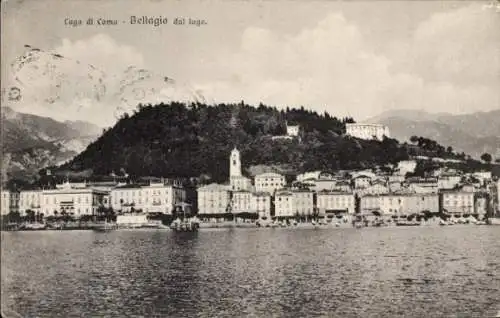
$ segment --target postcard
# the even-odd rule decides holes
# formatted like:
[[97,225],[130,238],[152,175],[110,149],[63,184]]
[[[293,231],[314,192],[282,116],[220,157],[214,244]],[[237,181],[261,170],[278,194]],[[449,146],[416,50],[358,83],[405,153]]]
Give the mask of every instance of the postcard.
[[500,1],[339,1],[275,0],[259,1],[193,0],[189,1],[133,0],[1,0],[1,309],[3,317],[133,317],[499,317],[500,197]]

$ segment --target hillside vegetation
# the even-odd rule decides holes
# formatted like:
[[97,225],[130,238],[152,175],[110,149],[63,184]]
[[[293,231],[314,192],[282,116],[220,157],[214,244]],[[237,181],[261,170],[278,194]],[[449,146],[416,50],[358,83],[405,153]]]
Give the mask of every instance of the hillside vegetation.
[[[236,104],[221,104],[213,106],[198,103],[189,105],[175,103],[143,106],[141,104],[133,115],[125,114],[112,128],[107,130],[84,151],[68,163],[57,169],[59,174],[87,171],[94,176],[125,173],[131,176],[199,177],[219,182],[227,180],[229,175],[228,156],[232,148],[237,147],[241,152],[244,172],[248,174],[251,167],[266,165],[294,174],[312,170],[329,170],[367,168],[392,164],[409,158],[415,151],[429,155],[436,155],[444,148],[440,146],[437,152],[427,149],[419,149],[417,145],[400,144],[397,140],[388,138],[381,141],[368,141],[344,136],[346,123],[355,121],[351,118],[335,118],[326,113],[321,114],[301,108],[281,110],[263,105],[253,107],[242,103]],[[291,140],[282,138],[273,140],[272,136],[286,135],[286,123],[300,125],[300,136]],[[447,155],[454,156],[453,152]]]

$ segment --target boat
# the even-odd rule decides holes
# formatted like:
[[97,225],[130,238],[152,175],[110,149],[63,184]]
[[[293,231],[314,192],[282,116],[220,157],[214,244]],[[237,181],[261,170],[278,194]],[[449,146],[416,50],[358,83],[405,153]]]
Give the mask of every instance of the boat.
[[420,224],[420,222],[416,221],[400,221],[395,223],[397,224],[395,225],[400,226],[419,226]]
[[270,224],[271,229],[272,228],[276,228],[280,226],[280,225],[279,221],[276,220]]
[[491,225],[500,225],[500,217],[496,216],[498,217],[491,217],[487,219],[486,224]]
[[116,225],[116,229],[127,229],[156,228],[156,229],[164,227],[161,220],[153,220],[149,219],[147,214],[143,213],[137,213],[135,214],[129,214],[121,215],[117,216]]
[[170,228],[177,232],[196,232],[200,227],[200,222],[198,218],[192,213],[191,205],[187,203],[182,202],[175,205],[174,212],[176,219],[171,223]]
[[39,230],[45,230],[47,226],[43,223],[28,223],[24,225],[23,229],[26,230],[30,230],[34,231]]

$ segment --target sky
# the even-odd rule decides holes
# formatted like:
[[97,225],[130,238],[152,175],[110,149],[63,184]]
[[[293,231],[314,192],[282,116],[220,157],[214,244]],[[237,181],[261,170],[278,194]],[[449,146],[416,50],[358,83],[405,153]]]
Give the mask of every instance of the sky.
[[[500,2],[486,1],[293,1],[135,1],[94,0],[84,1],[30,0],[18,1],[2,1],[2,89],[7,93],[12,86],[21,87],[23,99],[14,101],[4,99],[3,103],[17,110],[48,116],[61,120],[72,119],[86,120],[103,126],[110,125],[116,120],[116,110],[120,102],[110,91],[118,89],[121,74],[130,66],[141,68],[175,79],[182,97],[187,89],[197,91],[210,103],[245,101],[250,104],[263,103],[280,107],[303,107],[338,116],[352,116],[360,122],[392,109],[410,109],[459,114],[500,109]],[[87,98],[85,103],[81,102],[81,91],[94,89],[93,85],[83,84],[82,68],[70,65],[60,68],[73,83],[56,103],[48,103],[36,98],[54,91],[54,81],[39,74],[20,84],[16,83],[9,63],[25,52],[25,44],[97,67],[107,74],[107,94],[115,97]],[[168,18],[167,24],[158,26],[130,24],[131,15]],[[84,25],[89,17],[118,20],[118,25]],[[174,18],[206,20],[206,25],[172,25]],[[82,20],[83,24],[75,27],[65,24],[65,19]]]

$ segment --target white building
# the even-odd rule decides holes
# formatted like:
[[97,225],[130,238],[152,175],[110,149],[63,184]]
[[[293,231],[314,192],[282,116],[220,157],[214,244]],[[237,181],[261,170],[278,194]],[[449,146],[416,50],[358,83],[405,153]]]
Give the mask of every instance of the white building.
[[230,178],[230,182],[231,190],[234,191],[250,191],[252,190],[252,186],[251,179],[247,178],[244,176],[233,176]]
[[369,187],[371,184],[372,177],[365,175],[359,175],[353,178],[354,188],[357,189],[361,189]]
[[461,180],[461,176],[457,174],[443,173],[438,178],[438,188],[441,189],[452,189],[456,187],[460,184]]
[[384,215],[397,215],[404,214],[404,196],[397,194],[387,194],[389,195],[378,196],[379,202],[379,212]]
[[92,188],[74,187],[67,181],[66,183],[57,187],[57,189],[47,190],[42,190],[42,195],[40,211],[45,216],[55,215],[56,213],[60,215],[64,213],[78,217],[84,215],[93,215],[98,213],[98,209],[104,206],[103,201],[104,198],[107,194],[107,192],[93,189]]
[[297,175],[296,180],[300,182],[303,182],[307,180],[315,180],[319,179],[321,173],[322,172],[318,170],[318,171],[305,172]]
[[294,216],[293,197],[293,196],[291,191],[280,191],[275,194],[275,216],[278,217],[290,217]]
[[230,192],[227,185],[213,184],[204,186],[197,188],[198,200],[198,214],[224,214],[229,212],[230,202],[231,204]]
[[377,124],[369,124],[351,123],[347,123],[346,126],[346,134],[353,137],[363,139],[369,140],[374,139],[382,140],[384,136],[390,137],[389,131],[388,127],[383,125]]
[[497,209],[500,213],[500,177],[497,181],[497,202],[496,200],[497,204]]
[[360,213],[363,214],[370,214],[375,211],[380,211],[380,196],[378,195],[367,195],[360,198]]
[[124,212],[138,211],[146,213],[155,213],[171,214],[176,204],[180,203],[186,200],[186,192],[181,185],[176,183],[172,184],[164,184],[162,181],[157,183],[151,183],[147,186],[143,185],[128,185],[117,187],[111,190],[110,199],[112,210]]
[[474,177],[480,180],[483,185],[486,181],[488,181],[492,180],[492,172],[490,171],[478,171],[480,172],[475,172],[471,175]]
[[385,182],[378,180],[376,181],[375,181],[370,185],[366,187],[360,189],[356,191],[359,195],[366,195],[370,194],[373,195],[386,194],[390,192],[390,190],[388,186],[387,186]]
[[19,197],[19,211],[21,215],[26,215],[26,213],[29,209],[35,213],[43,213],[41,209],[42,197],[42,190],[21,190]]
[[270,218],[271,210],[271,196],[267,193],[252,193],[248,191],[236,191],[232,193],[232,213],[255,213],[259,215],[259,217],[265,216]]
[[474,192],[469,191],[465,191],[462,189],[458,189],[456,190],[442,190],[440,193],[441,199],[440,197],[442,211],[446,213],[455,214],[474,214]]
[[300,129],[299,125],[288,125],[288,123],[286,127],[287,129],[287,134],[288,136],[297,137],[299,133],[299,129]]
[[317,193],[317,206],[321,214],[325,214],[331,212],[336,212],[343,211],[349,214],[355,214],[355,198],[353,193],[347,192],[321,191]]
[[291,192],[293,201],[292,206],[294,215],[313,215],[314,211],[314,192],[307,190],[295,190]]
[[415,171],[417,164],[418,163],[414,160],[403,160],[399,162],[398,163],[397,170],[399,175],[403,175],[403,176],[410,172],[412,173]]
[[255,176],[255,188],[256,192],[267,192],[272,194],[277,190],[282,189],[286,184],[285,177],[279,174],[275,173],[264,173]]
[[10,210],[10,191],[1,189],[1,198],[0,202],[1,208],[0,213],[1,215],[5,215],[9,214]]
[[253,196],[251,192],[247,191],[236,191],[232,193],[232,213],[242,213],[246,212],[251,213],[252,207],[252,198]]
[[251,205],[252,211],[255,211],[259,216],[260,217],[264,217],[270,218],[271,216],[271,196],[267,193],[263,192],[261,193],[253,193],[251,200]]

